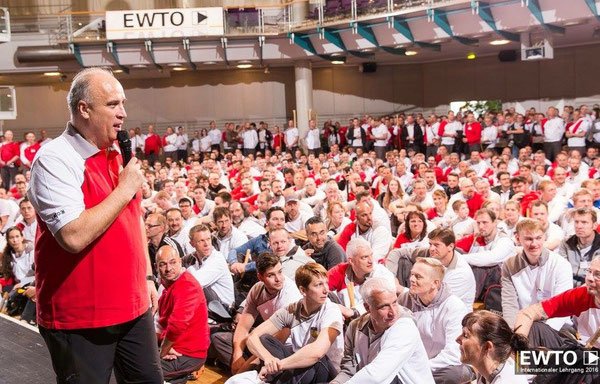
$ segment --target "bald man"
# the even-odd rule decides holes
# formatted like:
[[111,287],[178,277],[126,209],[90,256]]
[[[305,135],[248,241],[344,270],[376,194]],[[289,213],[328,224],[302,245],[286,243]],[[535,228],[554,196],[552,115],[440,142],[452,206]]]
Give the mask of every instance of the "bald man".
[[187,375],[200,369],[206,360],[209,343],[208,317],[206,300],[201,286],[194,277],[182,267],[181,259],[177,250],[169,245],[163,245],[156,254],[156,265],[164,290],[159,300],[156,328],[157,337],[160,345],[160,354],[162,371],[165,379],[174,384],[187,382]]

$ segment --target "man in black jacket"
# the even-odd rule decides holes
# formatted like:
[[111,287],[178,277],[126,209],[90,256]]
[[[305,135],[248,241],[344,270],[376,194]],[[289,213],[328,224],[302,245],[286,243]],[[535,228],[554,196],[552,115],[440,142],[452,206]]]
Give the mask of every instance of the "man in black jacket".
[[315,216],[306,221],[305,226],[306,231],[309,242],[303,248],[307,256],[311,257],[316,262],[324,266],[328,270],[340,263],[346,261],[346,255],[344,251],[337,242],[332,240],[327,237],[327,228],[321,217]]
[[424,139],[423,130],[415,121],[413,115],[408,115],[406,119],[406,124],[402,126],[401,133],[401,142],[402,148],[408,149],[412,148],[419,153],[423,153],[425,152],[423,148],[424,143]]

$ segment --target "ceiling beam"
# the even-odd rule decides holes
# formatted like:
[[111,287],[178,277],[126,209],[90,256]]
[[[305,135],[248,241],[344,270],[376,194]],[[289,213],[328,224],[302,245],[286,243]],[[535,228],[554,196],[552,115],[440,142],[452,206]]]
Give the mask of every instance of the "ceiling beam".
[[309,35],[305,34],[295,33],[290,33],[289,36],[292,42],[297,45],[299,46],[308,52],[314,55],[317,55],[316,49],[314,47],[311,41],[310,40]]
[[491,7],[488,3],[479,1],[474,1],[471,5],[476,14],[478,14],[480,18],[488,24],[494,31],[505,39],[516,42],[520,42],[520,35],[506,31],[498,29],[493,16]]
[[117,47],[117,43],[112,41],[107,41],[106,45],[106,49],[109,54],[111,54],[112,57],[119,68],[124,72],[128,74],[130,69],[126,67],[121,64],[119,59]]
[[430,49],[436,51],[441,51],[441,44],[434,44],[416,41],[415,40],[407,20],[401,18],[396,16],[388,17],[388,20],[396,31],[403,35],[403,36],[416,45],[422,48]]
[[189,38],[184,38],[182,41],[183,46],[184,50],[186,53],[186,59],[188,63],[193,70],[197,70],[195,63],[193,63],[191,59],[190,48],[190,42]]
[[457,41],[465,45],[474,46],[478,45],[479,41],[475,39],[458,36],[455,35],[450,24],[448,20],[446,11],[439,9],[428,9],[427,11],[428,15],[433,22],[437,25],[447,34],[452,38]]
[[162,71],[162,66],[157,63],[155,59],[152,43],[152,40],[145,40],[144,43],[146,51],[147,51],[150,58],[155,67],[160,71]]
[[586,3],[589,8],[594,16],[599,20],[600,20],[600,15],[598,11],[597,5],[595,0],[585,0]]
[[328,28],[317,28],[318,32],[329,42],[333,44],[340,49],[344,51],[348,51],[340,35],[338,30],[336,30]]
[[553,33],[556,33],[564,35],[565,33],[565,28],[550,24],[546,23],[544,19],[540,5],[538,0],[527,0],[526,3],[527,8],[529,9],[531,13],[538,21],[544,28]]
[[370,25],[365,24],[357,22],[352,22],[351,24],[355,31],[362,37],[368,41],[375,46],[378,47],[380,46],[378,41],[372,29],[372,26]]

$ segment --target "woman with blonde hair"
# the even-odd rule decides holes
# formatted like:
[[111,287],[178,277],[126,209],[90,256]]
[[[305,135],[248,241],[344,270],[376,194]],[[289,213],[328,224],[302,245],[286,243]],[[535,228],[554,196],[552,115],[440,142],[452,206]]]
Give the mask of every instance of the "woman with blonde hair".
[[346,226],[352,222],[346,215],[346,211],[343,204],[339,201],[333,201],[328,203],[326,212],[327,212],[326,224],[328,232],[328,236],[331,238],[336,238],[339,234]]

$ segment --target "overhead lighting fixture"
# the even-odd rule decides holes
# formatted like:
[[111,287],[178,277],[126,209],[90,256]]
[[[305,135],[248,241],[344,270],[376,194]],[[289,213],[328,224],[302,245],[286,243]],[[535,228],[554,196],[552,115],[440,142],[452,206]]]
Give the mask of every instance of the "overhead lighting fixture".
[[345,61],[340,59],[335,59],[331,61],[331,63],[337,65],[341,65],[345,64]]
[[497,46],[509,44],[512,41],[505,39],[498,39],[490,42],[490,45]]
[[247,69],[252,67],[252,63],[250,61],[246,60],[241,60],[243,61],[239,61],[236,66],[240,69]]
[[173,67],[172,70],[175,71],[183,71],[187,70],[187,68],[180,66],[176,67]]
[[43,74],[44,76],[53,77],[61,76],[61,73],[59,72],[44,72]]
[[121,69],[116,69],[111,72],[115,73],[121,73],[124,71]]
[[407,50],[405,53],[406,56],[413,56],[418,54],[418,52],[413,50]]
[[467,55],[467,59],[470,60],[472,60],[476,59],[476,54],[473,52],[469,52]]
[[147,67],[147,65],[145,64],[135,64],[131,66],[132,68],[139,69],[146,69]]
[[167,65],[167,66],[172,67],[179,67],[183,64],[179,63],[170,63],[168,64]]
[[208,65],[214,65],[218,63],[215,61],[205,61],[207,62],[203,62],[203,64]]
[[374,52],[374,48],[364,48],[360,50],[360,52],[365,53],[370,53]]

